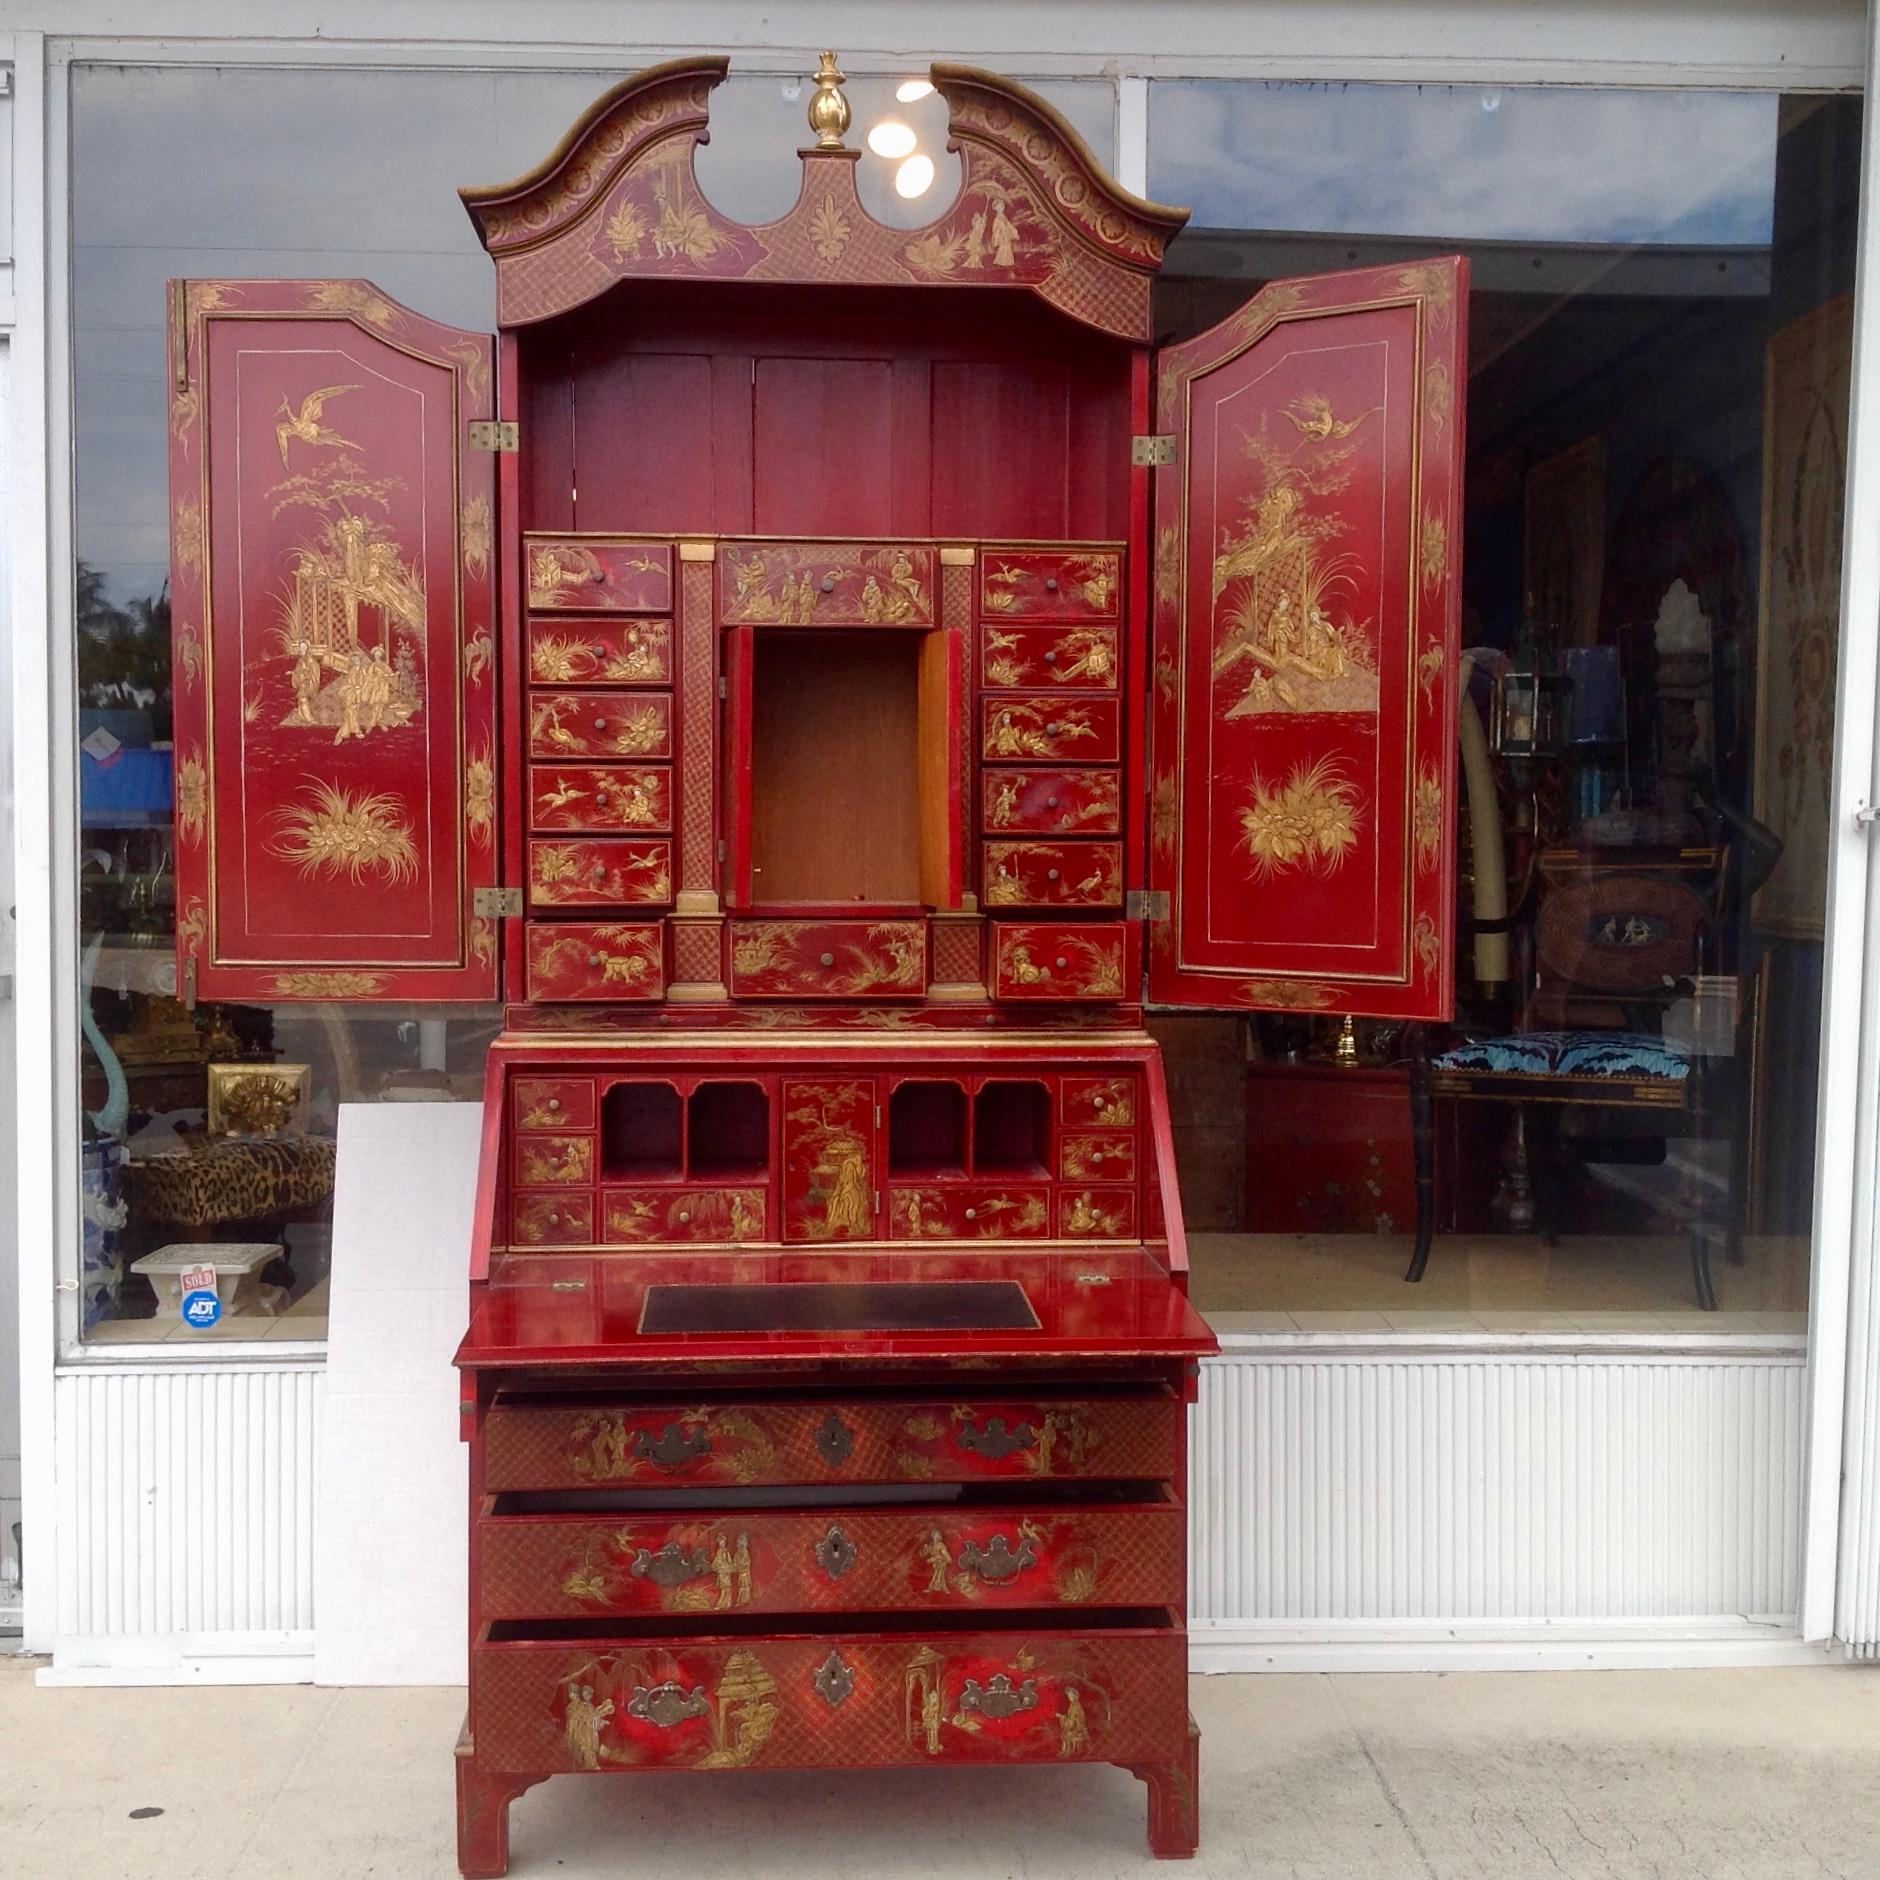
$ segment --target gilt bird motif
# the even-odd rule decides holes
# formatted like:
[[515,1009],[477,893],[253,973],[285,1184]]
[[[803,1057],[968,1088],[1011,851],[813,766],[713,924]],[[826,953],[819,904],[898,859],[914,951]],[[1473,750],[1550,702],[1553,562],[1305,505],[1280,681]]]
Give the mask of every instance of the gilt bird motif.
[[359,388],[355,383],[324,388],[308,393],[301,402],[298,411],[293,410],[284,395],[280,408],[281,416],[275,430],[284,469],[288,467],[288,441],[294,439],[311,444],[357,449],[361,447],[322,425],[320,420],[326,401]]
[[1374,406],[1349,420],[1337,420],[1329,400],[1319,393],[1308,393],[1300,396],[1285,410],[1285,415],[1303,437],[1318,442],[1343,439],[1349,436],[1380,407]]

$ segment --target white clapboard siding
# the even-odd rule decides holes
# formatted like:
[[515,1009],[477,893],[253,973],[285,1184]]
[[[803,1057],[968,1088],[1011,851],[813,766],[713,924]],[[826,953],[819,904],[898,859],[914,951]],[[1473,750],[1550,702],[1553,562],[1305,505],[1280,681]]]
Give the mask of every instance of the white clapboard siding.
[[1632,1622],[1717,1617],[1792,1618],[1798,1606],[1804,1363],[1801,1355],[1681,1355],[1632,1352],[1381,1354],[1377,1350],[1328,1356],[1231,1351],[1204,1363],[1192,1431],[1192,1616],[1198,1629],[1370,1621]]

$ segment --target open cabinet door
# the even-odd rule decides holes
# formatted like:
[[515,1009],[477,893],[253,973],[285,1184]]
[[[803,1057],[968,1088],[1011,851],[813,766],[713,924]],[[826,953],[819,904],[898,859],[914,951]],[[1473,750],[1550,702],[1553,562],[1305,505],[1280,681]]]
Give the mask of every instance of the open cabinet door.
[[1454,796],[1467,262],[1454,258],[1270,284],[1227,321],[1161,356],[1157,430],[1174,438],[1174,460],[1154,474],[1156,536],[1150,886],[1168,897],[1150,931],[1149,999],[1158,1005],[1316,1010],[1404,1018],[1446,1018],[1452,1003]]
[[170,283],[170,477],[178,977],[184,996],[232,1000],[489,1000],[497,995],[496,921],[475,911],[475,892],[498,880],[494,722],[494,455],[470,448],[469,425],[493,416],[493,340],[421,318],[361,281],[191,281]]

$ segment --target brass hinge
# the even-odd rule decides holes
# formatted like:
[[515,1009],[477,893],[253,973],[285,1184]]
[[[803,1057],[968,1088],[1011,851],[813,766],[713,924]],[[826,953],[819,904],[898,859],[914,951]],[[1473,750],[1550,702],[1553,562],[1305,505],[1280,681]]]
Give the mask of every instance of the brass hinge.
[[1139,891],[1126,892],[1124,912],[1127,919],[1142,919],[1153,923],[1166,922],[1170,916],[1170,899],[1167,891]]
[[728,683],[725,676],[720,675],[717,681],[717,697],[722,701],[728,699]]
[[722,864],[727,858],[727,848],[726,841],[722,838],[718,838],[716,845],[716,860]]
[[515,887],[479,887],[473,891],[473,912],[477,917],[495,919],[521,916],[524,911],[523,890]]
[[1173,434],[1134,435],[1131,440],[1130,459],[1132,466],[1164,467],[1174,465],[1177,459],[1176,439]]
[[193,1011],[197,1004],[197,960],[193,954],[185,959],[183,974],[182,1001],[186,1009]]
[[468,423],[468,446],[475,451],[493,453],[514,453],[519,451],[519,424],[514,421],[479,420]]

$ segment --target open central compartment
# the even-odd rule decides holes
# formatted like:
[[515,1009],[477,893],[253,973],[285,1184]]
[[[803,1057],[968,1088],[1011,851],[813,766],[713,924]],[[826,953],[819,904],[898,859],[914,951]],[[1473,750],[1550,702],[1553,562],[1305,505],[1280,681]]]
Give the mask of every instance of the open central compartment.
[[751,906],[902,907],[951,904],[947,860],[951,719],[945,634],[899,629],[796,630],[764,627],[752,638],[749,800]]

